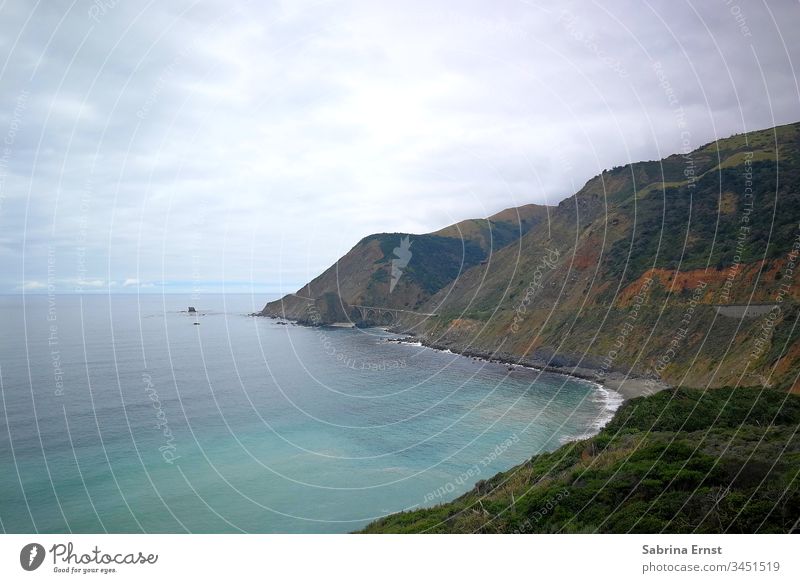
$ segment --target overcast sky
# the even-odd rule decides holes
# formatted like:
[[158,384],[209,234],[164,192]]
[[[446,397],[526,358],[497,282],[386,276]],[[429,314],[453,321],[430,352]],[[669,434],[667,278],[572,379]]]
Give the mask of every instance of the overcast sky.
[[[796,1],[748,2],[664,0],[557,3],[509,0],[377,1],[137,2],[123,0],[9,1],[0,6],[0,293],[43,292],[53,283],[57,290],[180,291],[197,287],[205,291],[292,291],[327,267],[362,237],[373,232],[427,232],[465,218],[483,217],[506,207],[533,202],[555,204],[605,168],[643,159],[655,159],[732,134],[800,120],[800,95],[794,67],[800,66],[800,7]],[[679,127],[678,107],[685,113],[686,127]]]

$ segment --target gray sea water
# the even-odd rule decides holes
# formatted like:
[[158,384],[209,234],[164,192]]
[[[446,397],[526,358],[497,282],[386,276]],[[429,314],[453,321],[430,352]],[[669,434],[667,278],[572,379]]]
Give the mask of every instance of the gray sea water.
[[[115,295],[0,296],[0,408],[0,528],[6,532],[348,532],[385,514],[453,499],[483,479],[576,436],[597,431],[617,404],[616,396],[577,379],[479,361],[418,346],[386,342],[392,335],[377,329],[311,329],[248,316],[270,298],[245,296]],[[191,304],[199,309],[197,317],[183,312]]]

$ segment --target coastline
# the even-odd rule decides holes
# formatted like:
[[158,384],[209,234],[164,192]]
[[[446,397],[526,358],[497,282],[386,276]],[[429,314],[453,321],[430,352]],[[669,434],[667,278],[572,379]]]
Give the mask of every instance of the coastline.
[[673,387],[664,382],[614,371],[605,373],[597,369],[582,367],[566,367],[556,366],[532,359],[519,357],[506,353],[492,353],[472,349],[460,350],[453,346],[434,343],[412,335],[405,335],[408,337],[389,340],[398,343],[414,343],[432,349],[458,354],[462,356],[511,366],[527,368],[539,371],[562,375],[592,382],[602,388],[620,394],[625,401],[637,397],[650,395]]
[[593,385],[598,402],[603,402],[604,414],[600,416],[589,426],[586,432],[563,439],[561,443],[586,439],[596,436],[613,418],[617,411],[625,401],[634,396],[640,396],[640,386],[645,385],[640,378],[640,385],[636,385],[628,391],[629,396],[613,387],[607,385],[585,375],[580,376],[551,367],[549,371],[544,367],[495,357],[477,352],[467,354],[446,348],[437,347],[431,343],[427,343],[412,336],[396,338],[389,338],[385,341],[391,344],[407,344],[427,348],[448,354],[455,354],[462,357],[497,364],[508,365],[509,371],[519,368],[559,375],[587,382]]
[[[555,374],[563,375],[592,382],[606,389],[620,394],[624,401],[638,397],[652,395],[674,387],[662,381],[633,374],[616,371],[604,371],[598,368],[574,366],[557,366],[544,361],[503,352],[488,352],[475,349],[462,349],[452,344],[435,343],[410,333],[389,327],[382,329],[400,336],[390,342],[405,343],[417,343],[422,346],[441,351],[446,351],[466,357],[513,366],[523,367]],[[248,314],[254,317],[264,317],[306,327],[320,327],[308,322],[261,312]]]
[[[519,368],[563,376],[583,381],[593,385],[596,394],[604,408],[604,414],[600,416],[589,426],[585,432],[567,437],[562,439],[562,444],[574,441],[579,441],[593,437],[599,433],[613,418],[624,402],[630,398],[620,391],[613,387],[605,385],[597,380],[583,376],[579,376],[550,367],[552,370],[547,370],[543,367],[497,358],[492,358],[476,353],[467,354],[455,351],[449,348],[441,348],[418,339],[412,336],[386,339],[386,343],[405,344],[423,347],[436,351],[490,363],[506,365],[512,370]],[[629,389],[629,392],[634,396],[642,396]],[[643,384],[642,379],[637,379]],[[638,384],[635,389],[639,389]]]
[[[564,376],[590,383],[594,386],[594,397],[603,407],[604,411],[581,433],[565,436],[560,441],[562,445],[573,442],[578,442],[595,437],[615,416],[620,407],[628,400],[642,396],[648,396],[673,387],[662,382],[658,382],[638,376],[626,375],[616,371],[605,373],[598,369],[582,367],[568,367],[554,366],[528,358],[520,358],[507,353],[491,353],[473,349],[459,349],[455,346],[435,343],[418,336],[387,327],[381,327],[382,330],[395,335],[396,337],[383,339],[387,343],[414,345],[445,353],[453,354],[463,357],[507,366],[511,369],[520,368]],[[268,317],[283,325],[295,325],[307,328],[328,327],[341,329],[342,326],[321,326],[279,316],[254,313],[250,316]],[[451,500],[443,500],[439,503],[453,502]]]

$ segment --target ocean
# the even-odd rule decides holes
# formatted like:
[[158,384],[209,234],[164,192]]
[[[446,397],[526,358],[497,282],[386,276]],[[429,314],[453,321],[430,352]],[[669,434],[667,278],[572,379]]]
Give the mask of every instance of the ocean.
[[[597,432],[620,403],[618,396],[580,379],[481,361],[416,345],[387,342],[393,335],[380,329],[308,328],[249,315],[272,297],[242,294],[206,295],[113,294],[109,295],[0,295],[0,408],[0,528],[4,532],[79,533],[197,532],[332,533],[353,531],[386,514],[450,500],[472,488],[476,482],[574,438]],[[188,305],[196,306],[197,315],[186,313]]]

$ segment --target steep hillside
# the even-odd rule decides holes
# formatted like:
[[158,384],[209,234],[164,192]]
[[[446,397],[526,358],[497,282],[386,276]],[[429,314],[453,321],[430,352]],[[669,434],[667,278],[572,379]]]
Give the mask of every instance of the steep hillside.
[[419,309],[441,315],[427,321],[423,336],[428,343],[456,350],[491,353],[536,364],[595,370],[600,379],[612,371],[636,374],[675,385],[706,386],[773,384],[798,390],[797,377],[800,372],[800,329],[796,328],[800,283],[794,265],[800,245],[800,125],[796,124],[717,141],[689,154],[616,168],[590,180],[582,190],[550,211],[547,227],[531,229],[514,248],[501,249],[484,263],[467,270],[447,291],[436,294]]
[[[606,170],[556,207],[527,206],[509,210],[483,221],[465,221],[429,235],[410,236],[411,256],[392,290],[392,262],[403,235],[373,235],[361,241],[345,257],[297,293],[266,306],[264,315],[282,315],[316,325],[351,319],[362,325],[394,323],[398,330],[412,331],[428,344],[462,352],[486,354],[606,380],[630,374],[663,385],[702,387],[769,385],[800,392],[800,366],[800,277],[795,266],[800,250],[800,123],[717,140],[692,152]],[[396,310],[364,313],[352,305],[377,306]]]
[[628,401],[599,435],[584,441],[570,443],[551,453],[534,456],[529,461],[475,485],[473,490],[451,502],[430,508],[390,515],[366,527],[367,533],[556,533],[560,532],[649,533],[787,533],[797,528],[800,511],[800,435],[800,397],[775,391],[741,388],[706,391],[679,389]]
[[391,318],[393,314],[365,313],[352,309],[352,305],[373,306],[411,311],[417,308],[434,294],[445,288],[470,267],[477,265],[499,249],[510,245],[546,218],[547,208],[539,205],[527,205],[504,211],[488,218],[464,221],[430,234],[383,233],[365,237],[337,262],[301,289],[265,306],[262,315],[284,317],[312,324],[327,324],[339,322],[352,322],[359,325],[387,323],[380,318]]

